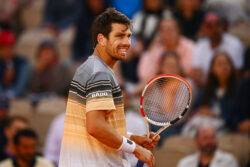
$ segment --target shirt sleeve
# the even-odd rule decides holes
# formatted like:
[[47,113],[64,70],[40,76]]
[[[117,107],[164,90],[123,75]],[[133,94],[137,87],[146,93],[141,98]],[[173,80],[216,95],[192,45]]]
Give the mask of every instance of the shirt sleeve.
[[112,83],[109,74],[104,72],[97,72],[92,75],[90,79],[87,83],[86,88],[86,112],[97,110],[105,110],[109,111],[111,110],[115,110],[115,107],[112,92]]

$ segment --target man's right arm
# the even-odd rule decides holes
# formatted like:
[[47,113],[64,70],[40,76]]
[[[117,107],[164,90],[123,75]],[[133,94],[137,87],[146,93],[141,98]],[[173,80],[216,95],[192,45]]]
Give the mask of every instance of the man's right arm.
[[[119,149],[121,146],[123,142],[123,137],[112,127],[106,122],[106,112],[108,111],[103,110],[99,111],[99,110],[95,111],[91,111],[87,112],[86,117],[86,124],[88,133],[99,141],[108,146],[115,149]],[[152,153],[148,150],[138,145],[136,145],[136,146],[133,153],[137,158],[143,161],[149,165],[149,167],[153,167],[154,162],[154,158]]]

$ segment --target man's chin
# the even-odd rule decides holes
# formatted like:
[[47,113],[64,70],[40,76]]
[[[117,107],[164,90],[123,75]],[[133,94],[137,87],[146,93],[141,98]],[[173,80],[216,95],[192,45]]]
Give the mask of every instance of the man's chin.
[[213,147],[209,147],[204,149],[203,152],[209,155],[215,154],[213,153],[216,151],[217,147],[215,146]]
[[31,162],[33,160],[32,156],[30,157],[23,157],[22,159],[27,162]]
[[123,61],[126,60],[126,54],[121,55],[120,53],[120,55],[115,57],[117,61],[118,60],[119,60]]
[[126,59],[126,55],[122,56],[120,60],[125,61]]

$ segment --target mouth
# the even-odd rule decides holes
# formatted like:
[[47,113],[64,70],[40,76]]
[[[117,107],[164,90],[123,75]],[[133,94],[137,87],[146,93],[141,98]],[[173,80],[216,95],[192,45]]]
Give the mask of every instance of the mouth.
[[124,56],[127,54],[128,48],[118,48],[118,53]]

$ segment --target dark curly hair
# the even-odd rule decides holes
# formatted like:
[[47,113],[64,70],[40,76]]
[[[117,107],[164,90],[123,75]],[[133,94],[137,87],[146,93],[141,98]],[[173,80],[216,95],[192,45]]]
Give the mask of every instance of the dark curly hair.
[[112,23],[118,23],[123,24],[130,28],[131,26],[131,22],[129,18],[125,15],[118,11],[113,8],[108,8],[94,20],[94,21],[91,28],[92,32],[92,38],[93,46],[95,47],[97,44],[97,35],[100,33],[104,35],[107,39],[109,36],[110,31],[111,33],[112,26],[111,28]]

